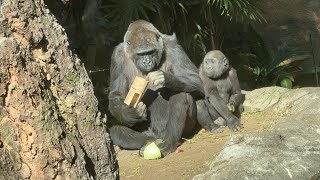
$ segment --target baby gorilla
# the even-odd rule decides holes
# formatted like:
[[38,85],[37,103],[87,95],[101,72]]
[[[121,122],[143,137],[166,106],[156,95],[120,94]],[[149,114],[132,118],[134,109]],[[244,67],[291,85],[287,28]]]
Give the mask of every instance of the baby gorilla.
[[232,112],[239,114],[243,111],[243,96],[241,93],[239,82],[235,69],[230,66],[229,61],[226,57],[222,52],[217,50],[214,50],[207,53],[200,67],[199,72],[200,78],[202,79],[203,85],[205,92],[205,99],[197,101],[197,116],[199,124],[205,129],[210,132],[220,132],[224,129],[219,127],[222,125],[215,121],[221,117],[226,121],[229,128],[234,131],[238,130],[240,119],[233,114]]

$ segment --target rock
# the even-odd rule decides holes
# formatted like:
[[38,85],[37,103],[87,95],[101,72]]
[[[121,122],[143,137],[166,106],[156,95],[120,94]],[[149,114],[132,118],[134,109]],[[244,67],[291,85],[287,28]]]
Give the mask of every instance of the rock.
[[253,90],[253,91],[249,93],[247,91],[245,95],[244,110],[248,112],[253,112],[262,111],[271,107],[277,103],[279,102],[280,98],[284,93],[288,91],[288,89],[274,86],[275,87],[270,87]]
[[302,111],[305,113],[311,113],[313,110],[315,114],[320,112],[318,108],[308,107],[310,106],[314,106],[314,105],[319,99],[319,88],[301,88],[299,89],[291,90],[281,96],[281,98],[278,104],[277,105],[277,109],[285,109],[290,110],[290,113],[298,113],[298,111]]
[[[260,134],[254,134],[236,135],[226,144],[224,148],[211,165],[210,170],[203,174],[195,176],[193,180],[212,179],[216,180],[223,179],[233,180],[244,179],[248,179],[252,180],[259,179],[279,179],[316,180],[320,178],[320,98],[320,88],[304,88],[284,91],[280,88],[272,87],[274,88],[265,88],[253,91],[247,94],[250,99],[260,98],[267,94],[271,94],[276,90],[284,92],[281,95],[277,96],[278,102],[272,103],[272,107],[278,110],[289,109],[288,115],[280,120],[271,131]],[[263,92],[264,94],[260,94],[256,92]]]

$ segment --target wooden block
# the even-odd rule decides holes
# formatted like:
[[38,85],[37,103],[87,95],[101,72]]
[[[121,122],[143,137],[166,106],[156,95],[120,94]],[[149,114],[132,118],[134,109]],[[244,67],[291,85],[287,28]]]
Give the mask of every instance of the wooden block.
[[127,95],[124,101],[124,103],[132,107],[136,108],[137,105],[142,97],[142,96],[146,89],[148,84],[148,81],[141,77],[136,76]]

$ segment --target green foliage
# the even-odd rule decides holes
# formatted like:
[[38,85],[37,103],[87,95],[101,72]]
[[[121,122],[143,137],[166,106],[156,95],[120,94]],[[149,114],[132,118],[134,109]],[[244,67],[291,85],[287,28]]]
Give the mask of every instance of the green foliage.
[[[187,52],[187,53],[196,65],[200,63],[207,52],[212,49],[222,49],[224,43],[229,37],[233,29],[234,24],[264,23],[265,20],[258,9],[254,7],[250,0],[155,0],[107,0],[103,1],[99,0],[86,0],[76,1],[70,0],[74,14],[73,19],[77,19],[75,25],[70,27],[75,31],[80,26],[76,25],[85,22],[81,27],[86,37],[81,36],[72,38],[80,46],[77,48],[79,52],[89,52],[87,47],[92,44],[98,47],[102,44],[112,47],[122,41],[124,33],[131,22],[138,19],[144,19],[149,21],[155,25],[162,33],[169,34],[176,33],[180,43]],[[254,65],[261,69],[255,68],[254,72],[258,78],[267,76],[268,68],[259,64]],[[81,57],[95,56],[95,52],[93,55],[83,53]],[[92,6],[87,6],[90,1]],[[82,51],[79,47],[82,47]]]
[[155,0],[107,0],[103,8],[105,13],[105,18],[110,22],[114,23],[123,31],[124,27],[126,29],[129,24],[134,20],[141,19],[145,19],[150,21],[149,17],[151,13],[157,13],[161,7],[161,1]]
[[[197,30],[189,39],[185,38],[184,39],[184,45],[187,49],[191,55],[191,58],[199,61],[195,62],[196,64],[200,64],[202,59],[198,57],[204,57],[205,55],[208,51],[208,49],[205,42],[209,37],[209,31],[206,27],[202,28],[199,24],[196,24]],[[188,44],[185,43],[188,42]]]
[[[205,1],[197,0],[191,3],[188,1],[183,1],[185,5],[187,10],[186,19],[187,28],[182,28],[181,27],[182,31],[177,30],[178,36],[184,46],[189,53],[189,54],[196,64],[203,59],[203,51],[214,49],[222,49],[223,44],[229,35],[230,30],[234,24],[239,23],[241,24],[244,23],[246,24],[258,22],[257,23],[265,22],[265,20],[260,13],[260,11],[251,4],[249,0],[209,0]],[[189,36],[185,36],[184,33],[192,34],[192,37],[197,37],[190,40]]]
[[258,10],[248,0],[174,0],[107,0],[103,2],[103,10],[107,24],[116,27],[109,32],[117,37],[121,37],[130,23],[131,22],[138,19],[144,19],[154,23],[160,31],[169,34],[175,32],[184,48],[189,52],[190,56],[195,58],[204,54],[208,49],[219,48],[223,42],[223,33],[228,24],[226,20],[230,22],[265,22],[265,20]]
[[[306,61],[312,58],[311,48],[307,47],[299,49],[291,49],[291,51],[286,50],[277,52],[276,56],[272,56],[268,50],[264,41],[250,26],[243,28],[243,26],[237,26],[230,32],[228,32],[229,36],[225,41],[226,41],[223,47],[223,51],[227,54],[231,61],[231,63],[238,71],[240,80],[245,81],[248,89],[259,87],[278,85],[281,86],[281,82],[284,78],[286,83],[290,80],[293,85],[295,80],[299,74],[311,70],[305,68]],[[312,74],[315,71],[311,71]]]
[[74,47],[78,48],[84,48],[92,44],[96,46],[104,45],[113,46],[121,41],[124,34],[129,24],[133,21],[139,19],[144,19],[153,23],[162,32],[169,34],[176,32],[181,43],[191,56],[197,57],[208,49],[216,48],[219,49],[224,41],[224,32],[228,27],[231,22],[251,23],[252,22],[266,22],[258,9],[253,6],[250,0],[104,0],[78,0],[80,1],[69,0],[69,9],[64,14],[68,16],[62,18],[66,25],[66,29],[70,32],[76,32],[81,26],[81,34],[77,37],[72,37]]
[[267,72],[265,68],[260,68],[259,66],[255,66],[257,67],[252,68],[252,73],[256,75],[257,77],[261,76],[265,76],[263,77],[267,76]]
[[252,4],[249,0],[207,0],[207,3],[215,6],[219,11],[220,9],[220,15],[224,15],[224,16],[228,17],[229,20],[234,20],[242,22],[244,22],[248,20],[255,22],[266,22],[265,18],[262,15]]
[[[252,60],[257,62],[252,63],[257,65],[251,66],[250,67],[250,63],[243,66],[247,69],[247,70],[252,73],[257,84],[259,86],[279,85],[286,88],[292,88],[294,80],[294,75],[304,70],[299,66],[306,60],[310,58],[309,52],[307,51],[304,52],[304,55],[301,55],[302,51],[298,52],[300,53],[295,53],[289,54],[286,59],[279,59],[272,61],[263,61],[266,63],[261,63],[262,61],[258,57],[253,54],[242,55],[247,56],[253,57]],[[297,55],[300,54],[300,56]]]

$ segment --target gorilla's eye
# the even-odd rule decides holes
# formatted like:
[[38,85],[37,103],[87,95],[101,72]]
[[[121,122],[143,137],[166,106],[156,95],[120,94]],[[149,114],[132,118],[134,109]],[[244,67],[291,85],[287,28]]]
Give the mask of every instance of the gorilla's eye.
[[223,61],[224,66],[227,67],[229,66],[229,62],[227,58],[224,58]]
[[227,58],[224,58],[223,61],[225,64],[228,64],[229,62]]

